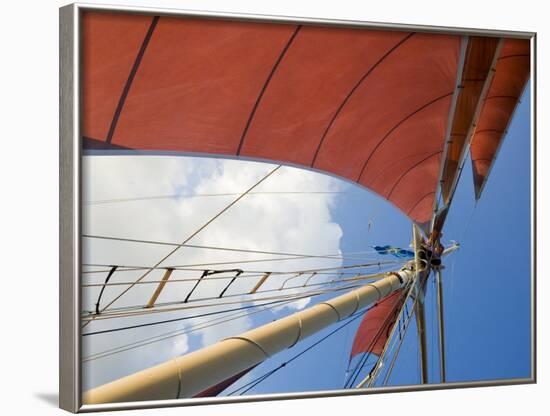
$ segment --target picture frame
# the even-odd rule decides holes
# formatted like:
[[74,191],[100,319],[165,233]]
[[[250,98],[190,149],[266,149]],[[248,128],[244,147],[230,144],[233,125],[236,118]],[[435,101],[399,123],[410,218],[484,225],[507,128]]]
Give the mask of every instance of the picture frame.
[[[534,185],[535,181],[536,133],[535,129],[536,109],[535,103],[536,87],[535,61],[536,57],[536,33],[459,28],[437,27],[336,20],[238,14],[147,8],[73,4],[60,8],[60,324],[60,407],[71,412],[79,412],[177,406],[202,404],[316,397],[388,392],[531,383],[536,382],[535,317],[535,229],[536,221]],[[91,405],[82,403],[82,354],[80,317],[82,309],[81,281],[82,271],[82,188],[83,184],[82,159],[82,71],[82,15],[89,12],[124,13],[242,22],[288,24],[394,31],[413,31],[421,33],[438,33],[492,37],[507,37],[530,39],[531,141],[531,227],[530,231],[531,251],[531,296],[530,300],[531,320],[531,340],[530,377],[521,378],[466,382],[425,384],[353,390],[328,390],[317,392],[308,392],[258,395],[241,397],[203,398],[142,401]]]

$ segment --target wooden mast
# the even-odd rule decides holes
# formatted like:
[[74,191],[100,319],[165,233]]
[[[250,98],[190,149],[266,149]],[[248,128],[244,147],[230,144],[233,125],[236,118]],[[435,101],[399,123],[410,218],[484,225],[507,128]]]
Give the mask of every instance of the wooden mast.
[[[436,268],[437,290],[437,299],[438,321],[439,326],[438,330],[439,340],[440,374],[440,383],[446,383],[446,350],[444,316],[444,302],[443,293],[442,272],[441,268]],[[441,257],[446,256],[459,249],[460,245],[455,243],[444,250]]]
[[[415,252],[415,258],[417,269],[419,273],[415,283],[417,286],[416,294],[417,298],[415,302],[415,313],[417,325],[419,349],[420,353],[421,377],[422,384],[427,383],[428,379],[428,366],[426,341],[425,322],[424,299],[425,283],[430,270],[427,264],[424,266],[421,264],[422,260],[419,255],[421,250],[423,239],[419,229],[414,223],[413,225],[413,244]],[[426,256],[423,258],[427,260]]]
[[426,330],[425,319],[424,296],[424,288],[420,288],[418,295],[419,297],[416,303],[415,310],[416,319],[418,336],[418,343],[420,354],[421,376],[421,383],[424,384],[428,383],[428,364],[427,349]]
[[439,337],[439,346],[440,368],[440,379],[441,383],[446,383],[446,367],[445,344],[444,314],[443,303],[443,295],[442,278],[441,269],[436,269],[437,283],[437,303],[438,315],[439,331],[438,329]]

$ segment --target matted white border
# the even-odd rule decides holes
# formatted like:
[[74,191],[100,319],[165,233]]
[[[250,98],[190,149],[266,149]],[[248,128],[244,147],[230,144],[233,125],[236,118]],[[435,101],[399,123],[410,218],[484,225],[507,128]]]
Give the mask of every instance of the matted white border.
[[[73,412],[84,412],[240,402],[251,402],[267,400],[359,395],[379,393],[490,386],[536,383],[536,150],[536,33],[532,32],[405,24],[283,16],[159,8],[76,3],[60,8],[60,310],[60,349],[59,353],[60,379],[59,404],[61,408]],[[531,377],[527,378],[376,388],[365,390],[330,390],[319,392],[256,395],[243,397],[202,398],[163,400],[82,406],[81,375],[80,325],[78,320],[80,312],[80,291],[81,167],[80,102],[80,24],[81,12],[88,10],[137,13],[201,18],[280,23],[293,23],[392,30],[411,30],[419,32],[460,34],[524,38],[531,39],[531,242]]]

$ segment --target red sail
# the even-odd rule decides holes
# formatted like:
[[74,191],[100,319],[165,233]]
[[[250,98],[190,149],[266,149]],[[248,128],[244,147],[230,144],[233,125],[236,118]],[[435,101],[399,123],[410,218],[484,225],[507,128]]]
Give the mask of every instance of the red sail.
[[385,298],[366,313],[361,322],[356,332],[349,360],[360,353],[371,352],[377,355],[381,355],[385,344],[389,336],[389,333],[396,319],[403,300],[402,291],[398,291]]
[[242,377],[252,370],[255,366],[252,367],[237,374],[209,388],[192,397],[198,398],[201,397],[214,397],[222,392],[231,385],[237,381]]
[[496,64],[496,71],[484,103],[471,145],[471,155],[476,199],[479,199],[488,175],[493,164],[515,109],[518,103],[529,77],[530,67],[530,40],[509,39],[504,42]]
[[199,19],[193,18],[84,12],[82,32],[83,70],[83,141],[85,149],[106,149],[115,154],[123,149],[176,154],[214,154],[226,157],[271,161],[327,172],[366,187],[388,200],[417,223],[424,223],[431,219],[453,94],[455,90],[462,37],[457,35],[374,30],[353,28]]
[[464,57],[464,67],[460,81],[460,88],[457,93],[456,104],[452,115],[453,120],[448,133],[448,141],[445,161],[442,172],[441,185],[441,193],[444,204],[449,204],[462,168],[462,162],[471,134],[472,127],[478,107],[484,99],[485,88],[491,79],[494,60],[498,50],[500,38],[474,37],[469,38]]

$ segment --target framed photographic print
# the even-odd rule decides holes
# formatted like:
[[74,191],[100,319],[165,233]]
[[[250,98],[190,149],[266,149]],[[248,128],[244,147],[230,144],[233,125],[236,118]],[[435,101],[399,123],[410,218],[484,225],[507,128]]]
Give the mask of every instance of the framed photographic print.
[[73,412],[398,391],[528,383],[535,382],[534,271],[535,33],[251,15],[73,4],[60,9],[61,160],[60,407]]

